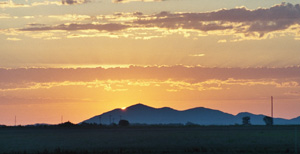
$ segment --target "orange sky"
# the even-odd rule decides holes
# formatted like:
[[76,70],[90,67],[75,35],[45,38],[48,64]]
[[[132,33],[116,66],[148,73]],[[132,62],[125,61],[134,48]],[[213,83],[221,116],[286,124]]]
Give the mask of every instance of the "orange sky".
[[141,103],[155,107],[161,107],[168,106],[180,110],[196,107],[204,107],[216,109],[233,114],[246,111],[258,114],[270,115],[270,96],[273,95],[275,99],[275,108],[274,106],[275,117],[292,118],[299,116],[297,109],[299,108],[299,67],[281,68],[215,68],[193,67],[178,66],[160,67],[153,66],[151,67],[131,66],[127,68],[85,68],[71,69],[51,68],[11,69],[0,69],[1,74],[1,94],[0,98],[1,104],[1,121],[5,124],[14,124],[14,116],[17,115],[19,124],[40,123],[59,123],[63,114],[65,120],[69,120],[76,123],[80,122],[91,117],[113,109],[129,106],[134,104]]
[[269,107],[270,95],[275,97],[275,117],[292,118],[299,116],[300,83],[300,36],[300,5],[295,0],[220,0],[106,0],[1,0],[0,6],[0,124],[13,125],[15,115],[18,124],[49,123],[60,123],[62,114],[64,119],[77,123],[94,116],[113,109],[140,103],[155,107],[161,107],[166,106],[181,110],[199,106],[216,109],[233,114],[244,111],[268,115],[270,111]]

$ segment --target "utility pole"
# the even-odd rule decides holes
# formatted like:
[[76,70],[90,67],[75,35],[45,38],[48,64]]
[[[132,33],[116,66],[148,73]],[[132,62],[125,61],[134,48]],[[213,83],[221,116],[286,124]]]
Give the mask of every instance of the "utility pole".
[[271,96],[271,116],[273,120],[273,96]]

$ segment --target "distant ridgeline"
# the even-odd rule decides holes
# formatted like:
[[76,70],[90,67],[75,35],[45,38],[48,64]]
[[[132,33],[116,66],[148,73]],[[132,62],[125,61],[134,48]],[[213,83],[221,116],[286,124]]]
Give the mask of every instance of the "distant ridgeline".
[[[200,107],[186,110],[182,111],[175,110],[171,108],[166,107],[162,108],[154,108],[141,104],[137,104],[124,109],[116,109],[91,118],[82,122],[83,123],[98,124],[102,124],[107,125],[117,123],[123,119],[129,120],[130,124],[187,124],[210,125],[229,125],[242,124],[242,119],[247,116],[250,117],[250,124],[255,125],[266,125],[263,119],[266,115],[257,115],[245,112],[240,113],[236,115],[226,113],[216,110]],[[300,124],[300,117],[292,119],[288,120],[289,119],[275,118],[273,120],[275,125],[287,125]]]

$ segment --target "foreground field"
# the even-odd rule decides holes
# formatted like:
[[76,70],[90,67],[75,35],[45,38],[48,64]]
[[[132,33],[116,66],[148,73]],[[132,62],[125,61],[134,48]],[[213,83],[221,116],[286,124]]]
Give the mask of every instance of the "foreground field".
[[[261,126],[205,126],[201,127],[148,127],[108,128],[0,128],[0,153],[108,153],[106,154],[115,153],[219,153],[268,153],[272,154],[277,153],[295,153],[295,142],[300,139],[295,138],[295,126],[275,126],[271,127]],[[300,136],[300,132],[296,133]]]

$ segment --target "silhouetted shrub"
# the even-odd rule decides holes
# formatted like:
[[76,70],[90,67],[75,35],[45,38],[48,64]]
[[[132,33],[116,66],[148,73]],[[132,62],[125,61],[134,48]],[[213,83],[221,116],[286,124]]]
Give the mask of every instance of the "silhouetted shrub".
[[129,121],[125,120],[120,120],[119,122],[119,126],[129,126]]
[[191,126],[189,127],[193,126],[197,126],[199,125],[191,122],[188,122],[184,125],[187,126]]
[[263,119],[266,125],[268,126],[272,126],[273,124],[273,118],[268,116],[265,116]]
[[58,125],[58,126],[63,127],[75,127],[77,125],[75,124],[74,124],[69,121],[64,123]]
[[242,121],[243,125],[251,125],[250,121],[250,117],[248,116],[246,116],[242,118]]
[[111,123],[110,126],[117,127],[115,126],[119,126],[115,123]]

